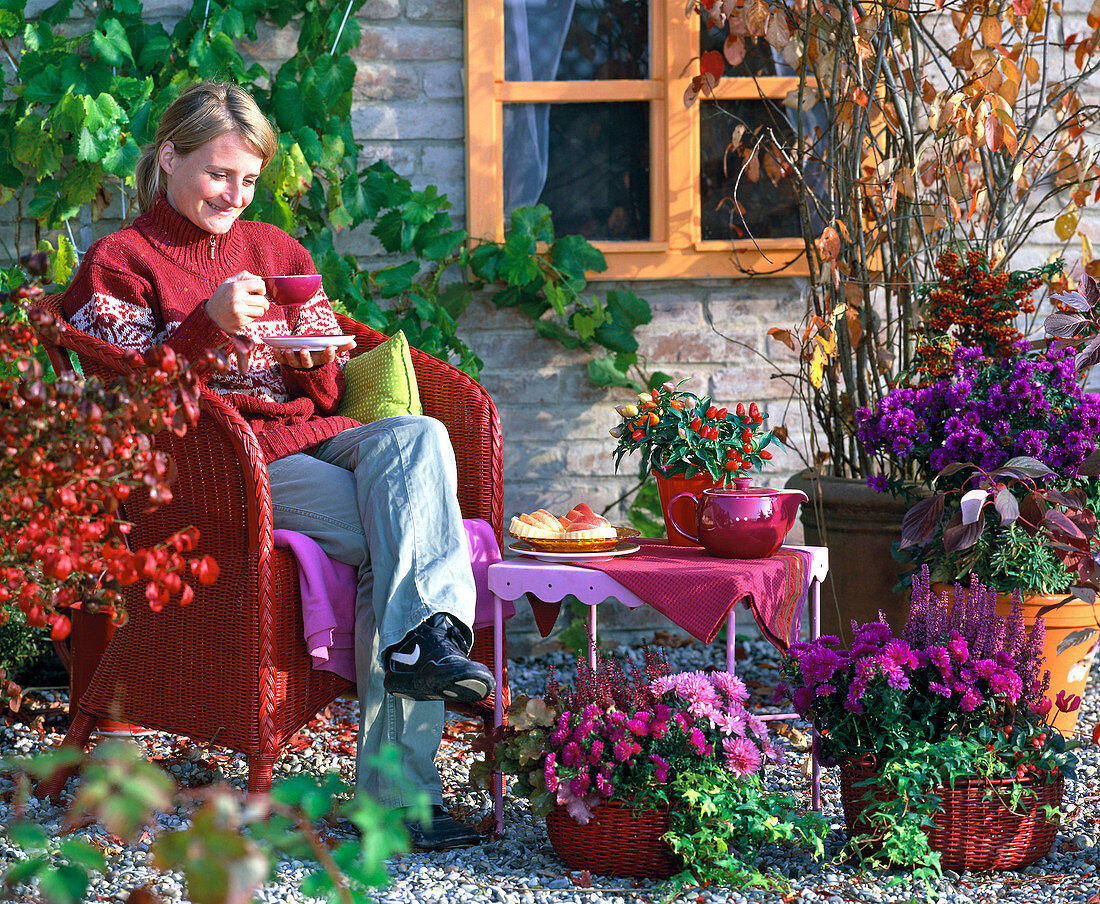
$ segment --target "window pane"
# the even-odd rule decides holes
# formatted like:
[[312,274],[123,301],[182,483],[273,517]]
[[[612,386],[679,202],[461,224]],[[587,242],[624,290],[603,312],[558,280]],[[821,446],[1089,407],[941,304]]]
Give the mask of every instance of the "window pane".
[[630,240],[650,238],[649,155],[649,105],[644,102],[619,103],[517,104],[504,105],[504,196],[506,216],[517,207],[541,203],[551,208],[556,235],[579,234],[591,240]]
[[[701,233],[704,240],[723,240],[753,238],[797,237],[801,234],[794,179],[784,174],[784,164],[767,135],[769,128],[788,149],[794,143],[794,133],[785,116],[785,109],[769,103],[750,101],[702,101],[700,111],[701,185]],[[748,152],[763,138],[753,163],[745,167]],[[745,127],[736,146],[729,147],[739,126]]]
[[505,75],[509,81],[551,81],[649,78],[648,48],[649,40],[648,0],[505,0]]
[[[774,76],[777,74],[775,61],[770,47],[762,39],[748,36],[741,36],[734,46],[734,52],[743,56],[736,65],[731,65],[727,56],[724,77]],[[729,33],[728,23],[720,28],[700,28],[700,52],[704,53],[711,50],[722,52]]]

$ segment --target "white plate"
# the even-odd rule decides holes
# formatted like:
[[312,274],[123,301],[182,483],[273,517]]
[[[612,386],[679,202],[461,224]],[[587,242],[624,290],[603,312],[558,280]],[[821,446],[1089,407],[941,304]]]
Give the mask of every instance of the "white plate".
[[350,335],[297,336],[291,335],[262,337],[262,341],[269,346],[276,348],[289,349],[320,350],[331,347],[355,346],[355,337]]
[[518,542],[509,544],[508,549],[522,556],[529,557],[548,562],[595,561],[607,560],[613,557],[631,554],[640,551],[640,545],[636,543],[618,547],[608,551],[590,552],[546,552],[533,549]]

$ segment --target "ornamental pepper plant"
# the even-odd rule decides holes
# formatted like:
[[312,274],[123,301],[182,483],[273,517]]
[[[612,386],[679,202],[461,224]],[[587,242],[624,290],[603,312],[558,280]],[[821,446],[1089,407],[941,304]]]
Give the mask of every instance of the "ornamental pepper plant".
[[666,839],[685,862],[684,880],[695,884],[760,882],[765,877],[753,867],[753,858],[764,843],[800,843],[821,854],[826,826],[817,813],[799,815],[795,799],[765,792],[762,777],[765,764],[783,762],[782,752],[774,745],[765,723],[747,707],[750,693],[742,680],[727,672],[671,673],[663,652],[647,646],[642,669],[597,652],[595,671],[583,657],[578,658],[576,684],[563,687],[552,672],[544,698],[515,697],[500,741],[495,745],[495,768],[515,777],[514,792],[527,797],[534,813],[547,814],[556,806],[564,807],[577,823],[586,824],[602,801],[615,799],[639,808],[668,804],[671,830]]
[[644,477],[651,470],[664,477],[682,475],[689,478],[705,472],[719,485],[729,485],[735,477],[747,476],[751,470],[762,471],[772,457],[769,445],[783,445],[772,431],[763,428],[768,415],[755,404],[738,403],[733,410],[715,405],[709,397],[679,390],[678,385],[667,381],[662,386],[638,395],[638,403],[619,406],[616,410],[622,421],[609,432],[618,440],[614,454],[616,470],[625,454],[641,453],[640,472]]
[[[151,437],[165,428],[181,435],[198,416],[197,379],[189,367],[168,348],[155,349],[144,357],[133,353],[131,371],[116,385],[108,387],[72,374],[53,375],[41,362],[39,336],[60,329],[45,312],[25,309],[10,297],[0,316],[0,353],[6,363],[0,378],[0,570],[0,623],[17,617],[34,629],[49,628],[52,639],[63,640],[70,632],[69,607],[78,602],[89,611],[104,611],[120,624],[125,618],[122,589],[141,581],[150,607],[157,611],[174,599],[183,606],[194,596],[189,580],[210,584],[218,578],[218,563],[210,556],[188,558],[198,539],[195,529],[179,530],[164,542],[148,548],[131,548],[125,539],[129,529],[122,503],[145,492],[151,505],[169,503],[174,475],[171,459],[155,448]],[[19,689],[0,681],[0,693],[17,708]],[[12,270],[2,274],[10,283],[20,279]]]

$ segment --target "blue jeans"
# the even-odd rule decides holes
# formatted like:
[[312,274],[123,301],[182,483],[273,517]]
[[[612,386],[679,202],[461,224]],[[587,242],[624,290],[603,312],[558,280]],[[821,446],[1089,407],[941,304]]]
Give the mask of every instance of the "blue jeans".
[[428,417],[397,416],[347,430],[312,449],[268,464],[275,528],[298,531],[315,539],[330,557],[359,569],[355,624],[355,651],[360,709],[356,786],[386,806],[409,806],[409,792],[366,764],[386,743],[399,747],[411,788],[427,792],[433,803],[442,803],[441,782],[434,761],[442,736],[444,708],[440,701],[414,702],[384,693],[380,654],[436,612],[450,613],[468,629],[474,620],[475,590],[467,543],[457,499],[457,474],[454,454],[443,423]]

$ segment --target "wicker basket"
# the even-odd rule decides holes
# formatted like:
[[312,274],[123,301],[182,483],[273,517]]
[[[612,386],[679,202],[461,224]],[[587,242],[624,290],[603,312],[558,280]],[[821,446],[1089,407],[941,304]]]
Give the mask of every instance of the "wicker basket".
[[556,807],[546,818],[548,836],[555,853],[567,867],[602,875],[658,879],[666,878],[680,871],[683,865],[660,837],[669,830],[669,812],[667,806],[652,809],[641,807],[636,810],[628,804],[613,800],[601,802],[594,810],[592,818],[584,825],[578,824],[562,806]]
[[[941,853],[940,868],[973,871],[1017,868],[1045,856],[1051,849],[1058,827],[1043,817],[1044,805],[1059,806],[1064,794],[1064,779],[1060,774],[1053,783],[1046,783],[1031,774],[1019,783],[1035,791],[1019,800],[1018,813],[1009,808],[1010,795],[1016,779],[984,781],[975,778],[958,780],[953,788],[940,788],[935,792],[942,798],[941,809],[933,817],[934,827],[928,831],[930,848]],[[845,822],[850,835],[866,831],[868,826],[861,818],[870,788],[852,786],[876,774],[867,763],[842,763],[840,767],[841,795]],[[883,800],[882,792],[877,792],[874,797]]]

